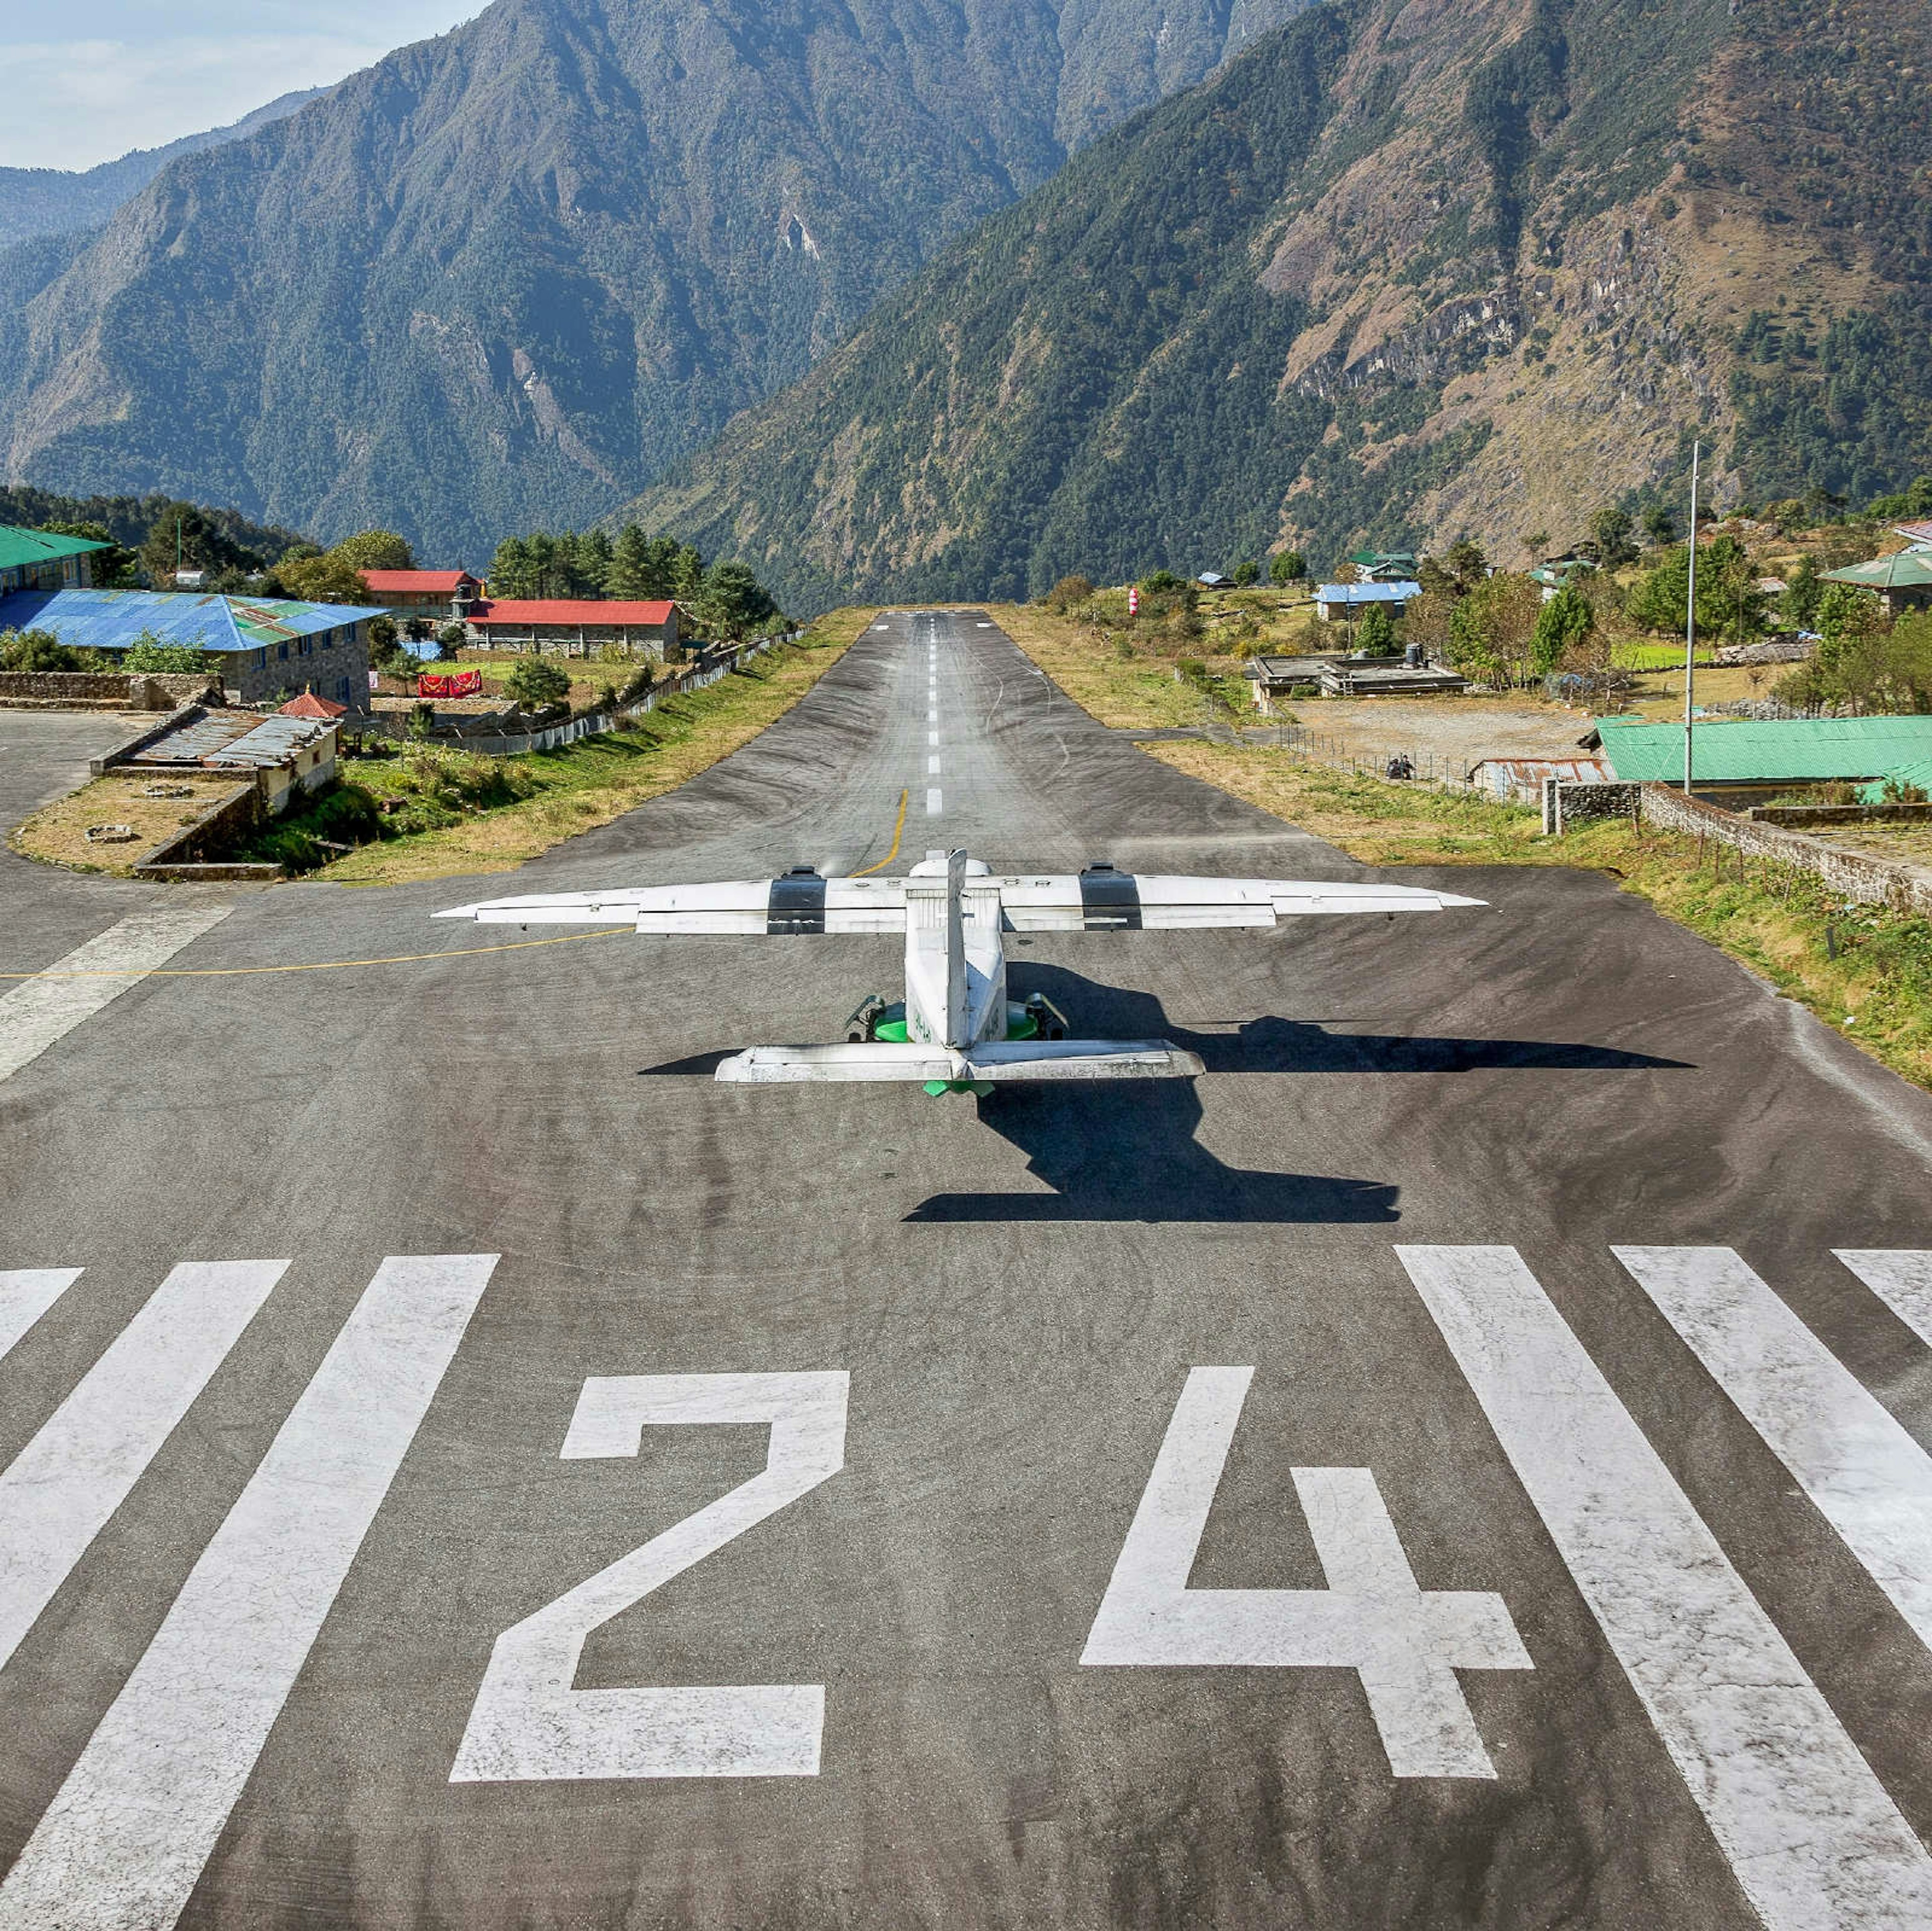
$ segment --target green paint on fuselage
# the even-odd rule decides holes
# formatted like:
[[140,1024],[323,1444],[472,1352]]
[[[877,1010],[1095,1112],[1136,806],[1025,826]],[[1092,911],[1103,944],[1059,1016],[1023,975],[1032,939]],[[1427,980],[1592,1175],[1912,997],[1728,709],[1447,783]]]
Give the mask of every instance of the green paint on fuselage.
[[[874,1035],[878,1041],[904,1043],[910,1039],[902,1003],[896,1003],[886,1008],[886,1015],[878,1021]],[[1008,1002],[1006,1037],[1008,1041],[1027,1041],[1038,1037],[1038,1026],[1022,1004]],[[934,1097],[950,1093],[970,1094],[985,1098],[993,1091],[989,1081],[932,1081],[924,1083],[924,1091]]]

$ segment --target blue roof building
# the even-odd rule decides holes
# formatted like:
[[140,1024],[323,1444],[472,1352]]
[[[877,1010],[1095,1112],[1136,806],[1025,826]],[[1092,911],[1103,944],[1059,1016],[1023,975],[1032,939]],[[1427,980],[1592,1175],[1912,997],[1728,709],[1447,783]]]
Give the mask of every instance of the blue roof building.
[[360,712],[368,706],[368,622],[386,612],[380,607],[343,606],[220,594],[68,589],[21,592],[0,598],[0,630],[47,631],[70,647],[116,656],[144,637],[215,654],[224,685],[246,703],[296,694],[304,689]]
[[1348,619],[1366,607],[1376,604],[1388,608],[1391,615],[1400,617],[1408,601],[1421,595],[1421,586],[1413,580],[1390,582],[1358,582],[1347,583],[1323,583],[1316,587],[1315,600],[1318,616],[1324,620]]

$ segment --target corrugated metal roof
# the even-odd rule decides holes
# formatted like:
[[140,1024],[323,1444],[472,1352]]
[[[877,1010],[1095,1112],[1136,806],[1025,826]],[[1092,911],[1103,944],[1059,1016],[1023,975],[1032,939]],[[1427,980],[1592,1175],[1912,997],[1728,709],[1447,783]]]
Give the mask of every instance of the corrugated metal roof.
[[[1693,782],[1772,783],[1868,779],[1932,756],[1932,715],[1774,721],[1740,720],[1700,723],[1694,733]],[[1634,724],[1605,721],[1600,725],[1602,755],[1620,781],[1682,781],[1684,760],[1684,730],[1681,723]]]
[[0,628],[47,630],[70,646],[114,652],[126,649],[146,632],[166,642],[220,652],[246,652],[388,613],[377,607],[350,607],[205,593],[69,589],[52,592],[21,592],[0,600]]
[[194,719],[134,754],[130,761],[136,764],[158,765],[196,763],[210,766],[274,766],[287,762],[299,751],[336,727],[334,723],[276,713],[262,718],[248,713],[214,711]]
[[1932,798],[1932,757],[1887,771],[1882,778],[1865,787],[1861,795],[1864,802],[1882,802],[1884,779],[1894,779],[1904,784],[1916,786]]
[[1317,587],[1316,601],[1326,603],[1370,604],[1409,600],[1422,594],[1420,584],[1410,580],[1390,583],[1336,584],[1323,584]]
[[21,526],[0,525],[0,568],[17,568],[101,550],[109,547],[98,541],[71,537]]
[[1844,583],[1876,589],[1932,586],[1932,553],[1909,550],[1820,574],[1820,581]]
[[676,605],[670,601],[568,600],[519,600],[496,599],[478,604],[470,613],[470,622],[476,624],[527,624],[660,625],[667,622]]
[[426,570],[364,570],[359,574],[371,593],[405,594],[439,592],[453,593],[463,582],[476,583],[478,580],[466,570],[430,571]]

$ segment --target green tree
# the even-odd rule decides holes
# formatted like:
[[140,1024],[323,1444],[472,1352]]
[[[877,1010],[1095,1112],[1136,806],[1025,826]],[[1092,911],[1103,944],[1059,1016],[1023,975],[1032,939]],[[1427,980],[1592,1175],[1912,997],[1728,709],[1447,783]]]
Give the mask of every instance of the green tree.
[[368,640],[372,652],[387,655],[397,651],[400,634],[398,625],[394,619],[386,615],[372,619],[368,626]]
[[1537,617],[1532,637],[1529,667],[1532,676],[1546,676],[1582,646],[1595,628],[1595,611],[1590,601],[1574,585],[1566,585],[1543,606]]
[[735,641],[746,638],[778,613],[776,604],[748,566],[737,562],[720,561],[706,572],[700,604],[700,622],[712,634]]
[[567,702],[570,686],[568,675],[560,665],[539,655],[522,656],[512,670],[504,687],[514,702],[528,709],[542,710]]
[[212,575],[226,571],[241,571],[261,568],[262,559],[236,543],[198,505],[164,499],[136,557],[139,567],[152,587],[166,590],[174,586],[178,555],[180,569],[205,571]]
[[1138,587],[1144,592],[1159,595],[1178,592],[1187,587],[1174,572],[1162,567],[1150,572],[1139,580]]
[[358,572],[370,570],[412,570],[416,566],[410,544],[400,534],[382,529],[368,529],[353,535],[334,546],[331,555],[346,561]]
[[556,539],[544,532],[530,533],[525,540],[530,561],[529,577],[531,587],[523,594],[540,599],[556,597],[557,546]]
[[1450,613],[1448,654],[1454,666],[1474,680],[1503,687],[1520,681],[1530,672],[1536,626],[1544,605],[1538,586],[1526,574],[1498,571],[1482,580],[1456,602]]
[[1672,512],[1661,503],[1652,502],[1643,510],[1641,520],[1643,529],[1654,546],[1665,546],[1675,541],[1675,523]]
[[1632,539],[1634,528],[1632,517],[1624,510],[1611,505],[1599,510],[1592,520],[1592,535],[1600,566],[1611,570],[1635,559],[1637,552]]
[[1275,553],[1269,564],[1270,581],[1279,588],[1302,580],[1306,575],[1306,560],[1301,553],[1294,550],[1283,550]]
[[1783,607],[1786,619],[1797,629],[1814,628],[1823,589],[1811,557],[1803,555],[1787,578]]
[[686,544],[678,547],[672,576],[673,594],[680,601],[695,604],[702,597],[704,580],[704,567],[701,553],[694,545]]
[[575,598],[582,595],[585,586],[580,554],[580,539],[575,531],[566,530],[554,537],[550,571],[550,587],[546,594],[565,598]]
[[1454,580],[1458,591],[1466,596],[1486,579],[1490,565],[1485,553],[1479,544],[1467,536],[1458,538],[1443,555],[1442,566]]
[[1759,586],[1757,569],[1744,546],[1732,536],[1719,535],[1705,546],[1699,565],[1698,609],[1700,628],[1736,643],[1759,641],[1764,634],[1764,613],[1771,600]]
[[278,562],[273,574],[284,594],[294,598],[320,603],[358,605],[368,604],[369,589],[356,565],[336,551],[309,558]]
[[680,550],[674,540],[665,535],[652,538],[648,544],[644,577],[646,586],[641,594],[646,599],[666,600],[676,595]]
[[454,657],[468,640],[467,627],[460,621],[453,619],[443,624],[435,633],[440,656],[446,658]]
[[1375,603],[1367,607],[1356,631],[1356,647],[1372,657],[1391,657],[1400,654],[1400,646],[1394,621],[1385,604]]
[[131,673],[196,674],[208,667],[208,654],[196,646],[166,642],[152,631],[143,630],[121,655],[122,667]]
[[1234,563],[1230,573],[1232,581],[1237,587],[1247,587],[1258,582],[1260,574],[1260,566],[1254,559],[1243,558]]
[[21,672],[73,672],[84,669],[87,660],[82,652],[61,643],[56,634],[44,630],[8,630],[0,632],[0,670]]
[[608,583],[614,553],[611,539],[602,529],[592,529],[579,537],[578,546],[578,569],[584,592],[595,597],[608,594]]
[[529,545],[522,536],[513,535],[503,538],[498,544],[485,578],[494,597],[512,600],[526,599],[536,594],[534,586],[533,566]]
[[634,522],[624,526],[615,542],[604,580],[605,592],[613,598],[639,601],[653,594],[648,587],[649,544],[641,528]]

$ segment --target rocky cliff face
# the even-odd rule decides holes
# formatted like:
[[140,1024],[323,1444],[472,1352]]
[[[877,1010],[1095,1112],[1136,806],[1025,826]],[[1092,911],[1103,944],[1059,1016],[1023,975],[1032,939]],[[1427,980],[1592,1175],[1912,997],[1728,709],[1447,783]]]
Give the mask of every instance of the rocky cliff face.
[[166,489],[233,502],[328,537],[362,523],[403,528],[429,553],[478,558],[508,529],[587,521],[751,403],[802,374],[876,299],[958,232],[1048,178],[1077,142],[1201,73],[1301,0],[1179,0],[1142,13],[1076,0],[968,0],[949,10],[886,0],[856,10],[812,0],[499,0],[469,25],[389,57],[295,118],[171,164],[71,262],[45,251],[14,268],[26,306],[0,332],[0,444],[6,475],[68,490]]
[[1932,118],[1913,85],[1932,62],[1932,14],[1903,0],[1855,0],[1817,10],[1780,0],[1340,0],[1281,29],[1220,75],[1103,140],[1019,208],[988,223],[890,301],[797,388],[742,422],[634,512],[746,553],[788,579],[796,597],[1037,591],[1064,569],[1115,576],[1160,562],[1195,569],[1288,544],[1327,560],[1354,541],[1441,541],[1466,531],[1509,559],[1580,535],[1603,503],[1679,486],[1693,433],[1705,436],[1720,498],[1892,488],[1924,468],[1932,385],[1922,353],[1932,304]]

